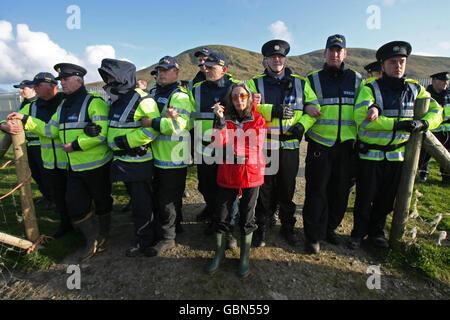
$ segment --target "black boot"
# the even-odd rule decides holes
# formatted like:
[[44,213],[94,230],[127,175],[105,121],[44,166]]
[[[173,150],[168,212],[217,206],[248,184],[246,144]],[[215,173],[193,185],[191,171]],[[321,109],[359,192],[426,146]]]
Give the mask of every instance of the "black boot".
[[258,228],[254,233],[253,239],[253,243],[252,243],[254,247],[265,247],[266,243],[265,242],[266,235],[266,231]]
[[290,226],[284,226],[282,225],[280,229],[280,233],[285,240],[292,246],[299,246],[300,244],[299,236],[298,235],[296,231],[295,233],[295,228]]
[[86,245],[83,249],[79,258],[80,262],[83,263],[90,259],[90,258],[96,254],[97,250],[97,245],[98,229],[93,219],[92,214],[93,213],[89,213],[90,217],[79,222],[75,222],[74,225],[78,226],[81,232],[84,236],[86,240]]
[[145,255],[150,257],[157,256],[161,255],[164,251],[166,251],[175,247],[175,240],[162,239],[153,246],[149,247],[145,249]]
[[69,217],[68,217],[67,213],[60,213],[60,224],[58,228],[52,237],[55,239],[61,238],[63,236],[69,232],[73,230],[73,227]]

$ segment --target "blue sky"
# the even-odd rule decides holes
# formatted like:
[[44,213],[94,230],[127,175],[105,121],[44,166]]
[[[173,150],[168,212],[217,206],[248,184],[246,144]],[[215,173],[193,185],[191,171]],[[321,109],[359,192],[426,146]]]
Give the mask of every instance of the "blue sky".
[[[244,0],[198,1],[68,1],[55,1],[0,1],[0,87],[6,88],[12,83],[31,76],[41,70],[54,71],[51,67],[59,59],[86,64],[92,81],[98,77],[95,70],[102,58],[111,57],[130,60],[140,69],[156,62],[164,55],[175,55],[197,46],[212,44],[224,44],[258,52],[264,42],[276,38],[283,38],[291,43],[291,55],[297,55],[323,48],[327,37],[338,32],[346,36],[348,47],[376,49],[386,42],[394,40],[405,40],[411,42],[414,54],[443,56],[450,57],[450,27],[448,16],[450,0],[389,0],[311,1],[297,0],[288,1]],[[67,20],[74,16],[66,11],[70,5],[76,5],[80,11],[80,29],[68,29]]]

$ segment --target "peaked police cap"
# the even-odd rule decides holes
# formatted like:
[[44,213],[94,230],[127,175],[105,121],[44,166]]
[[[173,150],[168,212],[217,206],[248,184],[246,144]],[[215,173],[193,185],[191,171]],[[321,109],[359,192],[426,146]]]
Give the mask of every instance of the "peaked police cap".
[[262,47],[261,51],[264,57],[268,57],[275,54],[279,54],[286,57],[290,50],[290,46],[289,43],[283,40],[272,40],[267,42],[262,46]]
[[430,76],[433,79],[447,81],[445,80],[450,80],[450,77],[449,72],[439,72],[441,73],[437,73]]
[[365,70],[370,73],[373,72],[381,72],[381,65],[379,61],[375,61],[365,66],[364,67]]
[[57,80],[62,80],[60,79],[64,77],[77,76],[83,77],[86,75],[87,71],[86,69],[80,66],[74,64],[68,63],[61,63],[55,65],[54,68],[58,73],[58,77],[54,78]]
[[380,47],[376,53],[376,57],[378,61],[382,62],[389,58],[393,56],[403,56],[408,57],[411,53],[412,49],[411,45],[407,42],[403,41],[392,41]]

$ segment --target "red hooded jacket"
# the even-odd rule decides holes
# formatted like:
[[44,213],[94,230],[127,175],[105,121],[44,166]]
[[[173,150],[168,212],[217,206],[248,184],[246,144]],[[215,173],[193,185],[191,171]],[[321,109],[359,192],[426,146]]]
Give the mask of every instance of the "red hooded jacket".
[[223,152],[227,155],[226,160],[218,166],[217,182],[219,186],[226,188],[238,189],[256,187],[264,184],[265,160],[263,149],[266,129],[265,128],[265,120],[260,114],[256,112],[256,102],[252,107],[253,109],[252,116],[244,120],[240,123],[236,120],[227,119],[225,115],[225,120],[226,126],[222,129],[215,127],[213,136],[215,149],[222,147]]

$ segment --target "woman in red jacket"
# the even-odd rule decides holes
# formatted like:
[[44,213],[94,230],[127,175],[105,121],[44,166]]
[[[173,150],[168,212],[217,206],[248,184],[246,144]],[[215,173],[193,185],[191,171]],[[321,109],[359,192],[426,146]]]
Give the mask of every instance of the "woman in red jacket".
[[264,181],[265,160],[263,150],[265,131],[265,120],[256,110],[256,102],[254,103],[249,89],[245,83],[240,82],[231,84],[225,97],[224,106],[219,103],[214,104],[214,111],[216,118],[213,139],[217,155],[223,150],[225,156],[218,167],[217,183],[219,187],[217,198],[215,215],[217,248],[212,263],[206,268],[209,274],[216,272],[220,263],[225,257],[225,233],[229,232],[231,228],[230,221],[233,202],[238,194],[242,195],[239,205],[241,240],[240,262],[238,272],[240,278],[249,275],[249,258],[252,235],[257,228],[254,220],[255,208],[260,186]]

